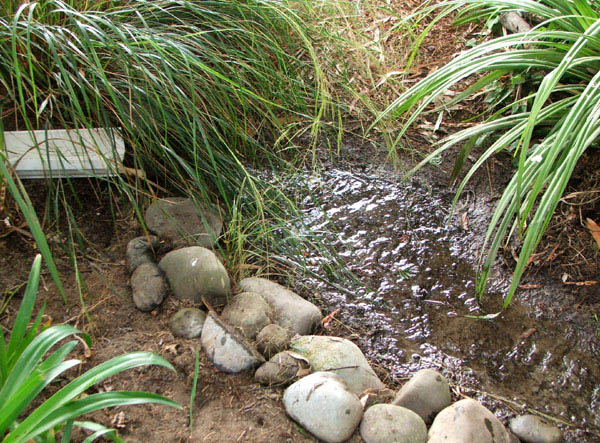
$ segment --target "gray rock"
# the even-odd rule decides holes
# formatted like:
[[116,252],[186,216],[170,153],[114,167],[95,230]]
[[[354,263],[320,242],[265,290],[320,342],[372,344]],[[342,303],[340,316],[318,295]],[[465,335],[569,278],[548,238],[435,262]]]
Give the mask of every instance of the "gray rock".
[[509,435],[509,443],[522,443],[520,439],[513,433],[509,430],[507,430],[507,431]]
[[360,433],[365,443],[425,443],[427,440],[427,428],[425,423],[419,415],[410,410],[400,406],[385,404],[376,404],[371,407],[364,413],[360,428]]
[[272,311],[270,307],[259,294],[248,292],[244,292],[233,297],[225,307],[221,314],[222,319],[230,325],[240,329],[243,334],[248,338],[253,339],[257,336],[258,332],[271,322]]
[[133,299],[136,308],[145,312],[151,311],[160,305],[166,295],[168,288],[163,273],[155,263],[142,263],[134,271],[131,278],[131,283]]
[[222,231],[223,223],[217,212],[204,205],[195,204],[192,199],[181,197],[170,197],[170,198],[153,202],[145,212],[145,221],[147,228],[161,237],[170,241],[177,246],[196,245],[208,248],[213,247]]
[[559,443],[563,441],[563,438],[560,429],[547,423],[537,416],[533,415],[522,415],[514,418],[510,420],[509,425],[510,430],[524,443]]
[[243,291],[256,293],[262,296],[267,303],[273,308],[273,318],[274,322],[296,334],[303,335],[312,333],[320,323],[322,316],[320,310],[314,305],[293,292],[278,284],[262,278],[253,277],[242,280],[239,285]]
[[283,400],[287,414],[316,437],[328,443],[337,443],[345,441],[351,436],[361,420],[363,412],[361,403],[357,396],[349,391],[345,383],[335,374],[323,372],[317,372],[301,379],[288,387],[284,393]]
[[153,251],[157,249],[159,245],[159,239],[155,236],[148,236],[150,237],[141,236],[133,239],[127,244],[126,253],[126,261],[128,270],[130,274],[142,263],[152,263],[154,260],[154,255]]
[[291,338],[289,331],[276,324],[269,324],[260,331],[256,337],[256,344],[257,348],[265,357],[269,358],[277,353],[287,349]]
[[451,404],[451,398],[449,386],[447,380],[437,371],[430,369],[424,369],[417,372],[406,384],[402,386],[393,402],[394,405],[402,406],[415,412],[424,420],[426,424],[431,424],[437,413]]
[[305,369],[308,365],[300,360],[293,357],[287,352],[280,352],[258,368],[255,374],[255,380],[261,384],[266,385],[278,385],[289,384],[297,378],[298,373],[301,369]]
[[258,366],[265,361],[264,359],[244,337],[236,332],[213,312],[209,312],[206,320],[203,326],[201,337],[201,345],[209,360],[212,361],[216,368],[222,372],[235,373],[251,369]]
[[200,309],[194,308],[182,308],[171,318],[170,327],[174,335],[187,338],[195,338],[200,336],[206,319],[206,313]]
[[196,247],[188,247],[172,251],[165,255],[159,263],[160,268],[164,271],[174,294],[179,300],[190,299],[196,302],[201,302],[203,296],[214,307],[226,304],[230,288],[230,281],[226,269],[213,252],[207,249],[195,246]]
[[428,443],[509,443],[509,436],[507,431],[499,420],[495,417],[493,413],[476,401],[471,399],[464,399],[455,403],[438,413],[429,430],[429,438]]
[[363,354],[357,346],[348,340],[336,337],[320,336],[304,336],[294,338],[290,344],[291,349],[306,358],[311,365],[314,371],[328,371],[336,374],[348,384],[350,391],[358,395],[368,389],[374,390],[385,389],[384,385],[379,379],[370,366]]

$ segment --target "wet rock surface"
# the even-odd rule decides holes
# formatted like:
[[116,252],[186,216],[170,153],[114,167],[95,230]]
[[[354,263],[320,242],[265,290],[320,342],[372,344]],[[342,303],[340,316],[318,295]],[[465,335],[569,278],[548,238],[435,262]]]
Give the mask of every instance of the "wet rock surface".
[[243,335],[250,339],[254,339],[263,328],[271,323],[272,311],[270,307],[259,294],[248,292],[244,292],[231,298],[221,313],[221,317],[229,324],[234,327],[239,328]]
[[268,324],[256,335],[256,344],[257,348],[265,357],[269,358],[277,353],[284,350],[288,347],[291,337],[291,335],[289,331],[276,324]]
[[213,247],[222,230],[223,223],[217,212],[205,206],[194,203],[193,199],[182,197],[171,197],[167,199],[154,201],[147,209],[144,217],[147,228],[162,238],[168,240],[176,246],[196,245],[208,248]]
[[360,349],[353,343],[346,339],[336,337],[320,336],[303,336],[294,338],[290,344],[290,348],[307,359],[314,371],[326,371],[337,374],[347,385],[350,391],[358,395],[367,390],[378,390],[386,387],[379,379],[370,366]]
[[475,400],[469,399],[464,399],[455,403],[441,411],[436,417],[429,430],[429,438],[428,443],[508,443],[510,442],[508,433],[500,421],[487,409]]
[[328,443],[339,443],[348,439],[360,423],[363,413],[362,406],[357,396],[348,390],[347,385],[337,376],[331,373],[317,372],[301,379],[288,387],[284,393],[283,400],[287,413],[298,423],[316,437]]
[[163,257],[159,263],[160,268],[164,271],[174,295],[180,300],[189,299],[195,302],[202,302],[202,296],[214,307],[225,305],[230,289],[230,279],[224,266],[218,259],[214,252],[202,247],[195,246],[178,249],[170,252]]
[[160,243],[158,237],[154,236],[145,237],[144,235],[133,239],[127,244],[126,251],[126,262],[128,270],[130,274],[142,263],[150,263],[154,262],[154,253],[158,248]]
[[155,263],[146,262],[137,266],[131,277],[132,296],[135,306],[140,310],[146,312],[151,311],[160,305],[167,293],[168,289],[164,274]]
[[322,318],[321,312],[315,305],[304,299],[292,291],[276,283],[263,278],[251,277],[240,281],[239,285],[242,290],[259,294],[271,307],[273,311],[273,318],[274,322],[296,334],[303,335],[309,334],[313,332],[319,324]]
[[423,443],[427,442],[427,428],[421,417],[411,410],[399,406],[384,404],[378,404],[372,406],[365,411],[360,427],[360,435],[366,443]]
[[300,371],[308,368],[308,365],[301,360],[294,358],[289,352],[281,352],[276,354],[268,361],[262,364],[257,370],[255,374],[255,380],[264,385],[281,385],[288,384],[295,381]]
[[256,367],[263,363],[264,359],[244,337],[239,334],[223,321],[214,313],[210,312],[202,328],[201,341],[202,348],[209,359],[215,366],[218,370],[228,373],[235,373],[245,371]]
[[206,319],[206,313],[200,309],[194,308],[182,308],[170,319],[170,328],[174,335],[186,338],[195,338],[201,335],[204,323]]
[[524,443],[559,443],[563,441],[562,432],[556,427],[551,425],[544,421],[540,417],[533,415],[522,415],[514,418],[510,420],[509,425],[510,430]]
[[407,408],[415,412],[424,420],[426,424],[431,424],[437,413],[451,404],[451,398],[449,386],[445,377],[438,372],[430,369],[425,369],[417,372],[400,390],[394,400],[392,404]]

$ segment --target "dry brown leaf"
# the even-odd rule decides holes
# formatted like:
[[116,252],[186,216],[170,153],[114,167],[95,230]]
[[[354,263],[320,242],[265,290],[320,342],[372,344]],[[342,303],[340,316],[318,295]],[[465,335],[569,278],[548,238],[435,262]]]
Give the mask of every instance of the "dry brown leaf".
[[586,226],[589,231],[596,242],[599,248],[600,248],[600,226],[594,221],[590,218],[586,218]]
[[339,313],[340,309],[341,308],[338,308],[336,309],[325,317],[322,321],[321,324],[324,329],[326,329],[334,318],[337,313]]

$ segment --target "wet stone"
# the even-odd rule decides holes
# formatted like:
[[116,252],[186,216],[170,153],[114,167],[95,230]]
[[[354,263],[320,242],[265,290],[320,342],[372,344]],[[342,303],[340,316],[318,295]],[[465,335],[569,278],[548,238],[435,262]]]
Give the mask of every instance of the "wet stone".
[[277,353],[286,349],[289,345],[290,339],[291,337],[289,331],[276,324],[269,324],[260,331],[256,337],[256,344],[257,348],[265,357],[269,358]]
[[427,428],[424,422],[418,414],[404,407],[386,404],[377,404],[367,409],[363,416],[360,428],[360,433],[365,443],[425,443],[427,440]]
[[225,307],[221,314],[222,319],[232,326],[240,329],[244,336],[250,339],[254,339],[261,330],[267,325],[271,323],[272,310],[260,295],[249,292],[244,292],[233,297]]
[[509,443],[510,441],[508,433],[500,421],[495,417],[493,413],[476,401],[471,399],[465,399],[457,402],[446,408],[439,413],[434,420],[429,430],[429,438],[428,443]]
[[304,362],[295,358],[287,352],[280,352],[272,357],[271,359],[260,366],[255,373],[255,380],[259,383],[267,386],[288,384],[294,381],[301,369],[305,369],[309,366]]
[[431,369],[424,369],[417,372],[399,391],[393,402],[394,405],[402,406],[415,412],[424,420],[426,424],[431,424],[437,413],[451,404],[451,398],[449,386],[447,381],[443,375],[436,371]]
[[358,397],[348,390],[347,385],[335,374],[323,372],[317,372],[301,379],[288,387],[284,393],[283,400],[287,414],[313,435],[328,443],[339,443],[345,441],[351,436],[360,422],[363,413],[362,406]]
[[348,340],[336,337],[320,336],[301,336],[292,340],[290,344],[291,349],[306,358],[315,371],[328,371],[334,373],[346,382],[351,392],[359,395],[366,390],[376,390],[385,389],[384,385],[373,371],[360,349],[353,343]]
[[524,443],[559,443],[563,441],[563,438],[560,429],[547,423],[537,416],[533,415],[523,415],[511,419],[509,425],[510,430]]
[[165,255],[159,263],[160,268],[164,271],[174,295],[180,300],[189,299],[195,302],[202,302],[202,296],[214,307],[225,305],[230,289],[230,280],[226,270],[213,251],[197,246],[183,248],[172,251]]
[[254,348],[242,335],[237,333],[232,327],[228,325],[213,312],[209,312],[201,333],[201,345],[208,358],[215,366],[220,371],[228,373],[236,373],[248,370],[258,366],[264,362],[264,358]]
[[146,312],[151,311],[160,305],[167,293],[168,287],[163,273],[155,263],[142,263],[134,271],[131,278],[132,295],[134,303],[137,309]]
[[182,308],[171,318],[170,325],[172,333],[176,336],[187,338],[195,338],[200,336],[206,319],[206,313],[200,309],[194,308]]
[[204,205],[195,204],[192,199],[183,197],[171,197],[164,200],[157,200],[148,207],[145,214],[145,222],[148,229],[157,234],[160,238],[168,240],[176,246],[196,245],[208,248],[213,247],[222,231],[223,223],[217,212]]
[[153,250],[157,249],[159,245],[159,239],[155,236],[148,236],[150,237],[140,236],[142,237],[137,237],[128,242],[126,250],[126,261],[128,270],[130,274],[142,263],[152,263],[154,260]]
[[270,305],[273,311],[273,321],[283,327],[289,330],[295,334],[303,335],[312,333],[320,323],[322,316],[321,312],[315,305],[304,299],[295,293],[280,285],[263,278],[253,277],[242,280],[239,285],[243,291],[256,293],[262,296],[265,301]]

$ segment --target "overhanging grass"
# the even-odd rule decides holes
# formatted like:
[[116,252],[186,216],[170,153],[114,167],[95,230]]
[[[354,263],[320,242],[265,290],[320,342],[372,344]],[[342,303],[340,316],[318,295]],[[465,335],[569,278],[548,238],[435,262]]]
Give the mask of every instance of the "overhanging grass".
[[503,76],[538,74],[541,80],[536,83],[534,75],[529,76],[531,94],[517,100],[520,106],[509,105],[493,112],[486,122],[451,135],[419,165],[417,169],[450,147],[464,144],[455,171],[460,170],[463,161],[478,139],[485,136],[492,142],[466,175],[458,189],[457,198],[472,175],[491,156],[501,151],[509,151],[517,160],[518,166],[496,207],[485,238],[486,257],[481,266],[476,292],[481,296],[500,246],[516,232],[522,240],[522,247],[504,305],[508,306],[530,259],[541,239],[579,159],[589,147],[597,146],[600,133],[600,2],[578,0],[462,0],[441,3],[425,10],[430,13],[441,7],[443,16],[459,10],[457,23],[487,19],[490,15],[511,11],[523,12],[535,21],[533,29],[528,32],[503,36],[480,44],[460,54],[445,66],[439,69],[402,94],[380,115],[375,123],[391,116],[408,115],[397,139],[396,144],[419,116],[427,112],[440,112],[430,108],[435,99],[471,75],[481,76],[471,87],[456,96],[448,106],[483,90]]
[[116,186],[116,194],[136,204],[145,197],[160,194],[167,190],[218,203],[230,214],[240,210],[243,227],[229,232],[225,247],[242,247],[237,236],[240,231],[253,236],[254,246],[265,251],[273,240],[269,223],[282,221],[291,204],[274,190],[265,191],[265,184],[255,179],[245,165],[285,160],[283,152],[291,138],[308,133],[314,140],[330,109],[327,87],[307,33],[307,20],[297,14],[287,1],[235,0],[151,0],[75,1],[45,0],[28,3],[9,1],[0,5],[0,109],[4,130],[107,127],[118,128],[127,145],[130,167],[143,173],[119,175],[111,179]]

